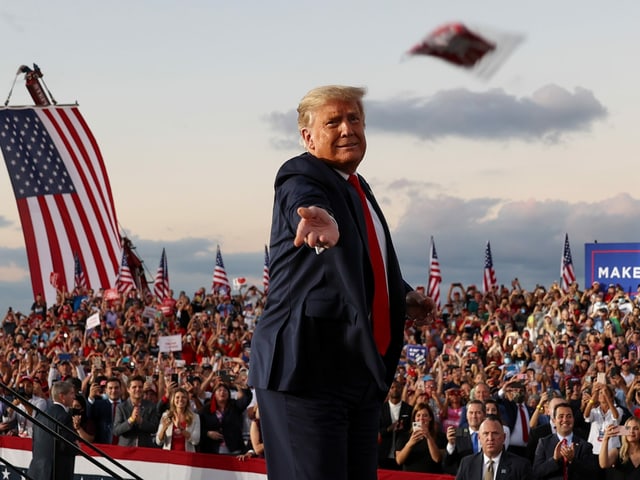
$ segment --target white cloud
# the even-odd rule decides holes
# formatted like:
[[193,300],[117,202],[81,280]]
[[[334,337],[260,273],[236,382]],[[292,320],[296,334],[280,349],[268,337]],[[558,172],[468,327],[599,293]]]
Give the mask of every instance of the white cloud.
[[[433,141],[450,137],[458,137],[477,140],[511,140],[557,142],[569,134],[589,130],[593,123],[606,117],[607,110],[590,90],[577,86],[572,92],[559,86],[551,84],[540,88],[527,97],[516,97],[499,88],[476,92],[463,88],[439,91],[430,96],[415,96],[405,95],[383,100],[365,99],[368,130],[407,135],[424,140]],[[273,112],[265,117],[265,121],[276,131],[289,134],[295,132],[296,112],[292,110],[286,112]],[[293,134],[285,137],[272,139],[272,147],[289,149],[295,146]]]

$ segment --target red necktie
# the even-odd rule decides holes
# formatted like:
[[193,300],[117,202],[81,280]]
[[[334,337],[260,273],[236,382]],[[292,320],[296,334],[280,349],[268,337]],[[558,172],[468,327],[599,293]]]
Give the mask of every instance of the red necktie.
[[524,442],[527,443],[529,438],[528,424],[526,415],[523,404],[520,404],[519,407],[520,414],[520,418],[522,430],[522,437]]
[[361,201],[366,225],[370,259],[372,265],[374,277],[374,291],[372,311],[373,330],[374,338],[379,352],[383,355],[385,354],[390,341],[390,321],[389,302],[385,267],[375,229],[374,223],[367,202],[366,196],[356,175],[350,175],[348,181],[356,190]]
[[[563,480],[568,480],[568,470],[567,461],[566,457],[563,457]],[[561,441],[561,446],[564,447],[567,445],[567,440],[566,438]]]
[[[112,409],[113,407],[112,414],[112,429],[115,422],[116,411],[117,407],[117,401],[113,401],[112,404]],[[112,438],[112,444],[117,446],[118,442],[118,437],[114,434]]]

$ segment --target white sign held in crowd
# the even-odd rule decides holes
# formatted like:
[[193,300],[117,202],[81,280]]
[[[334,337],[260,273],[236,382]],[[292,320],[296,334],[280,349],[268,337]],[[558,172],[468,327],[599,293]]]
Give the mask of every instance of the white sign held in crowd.
[[182,351],[182,338],[180,334],[176,335],[162,336],[158,337],[158,345],[161,353],[177,351]]
[[86,331],[88,331],[91,329],[95,328],[100,325],[100,315],[98,311],[87,318],[86,323]]

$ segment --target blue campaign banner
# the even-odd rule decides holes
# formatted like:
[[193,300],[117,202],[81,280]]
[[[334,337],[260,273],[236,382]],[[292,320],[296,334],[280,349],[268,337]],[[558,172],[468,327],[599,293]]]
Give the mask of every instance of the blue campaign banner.
[[421,345],[408,344],[406,347],[406,356],[408,360],[418,365],[422,365],[425,362],[427,351],[426,347]]
[[634,296],[638,293],[637,289],[640,282],[640,243],[587,243],[585,247],[585,285],[589,286],[595,281],[599,282],[602,288],[606,289],[609,284],[620,285]]

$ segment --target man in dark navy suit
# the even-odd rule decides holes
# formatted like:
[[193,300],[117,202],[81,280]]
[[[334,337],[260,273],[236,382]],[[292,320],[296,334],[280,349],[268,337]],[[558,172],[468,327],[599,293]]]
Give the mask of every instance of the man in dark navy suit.
[[482,423],[486,417],[486,407],[481,400],[471,400],[466,406],[466,426],[455,427],[450,425],[446,432],[447,442],[443,459],[443,471],[454,476],[458,470],[461,461],[464,457],[477,453],[481,450],[481,446],[479,430]]
[[379,425],[378,464],[380,468],[394,470],[400,470],[401,466],[397,464],[395,459],[396,447],[396,440],[401,432],[408,432],[412,427],[411,420],[412,406],[401,399],[403,386],[400,382],[394,381],[391,385],[389,392],[387,401],[383,403]]
[[533,466],[535,478],[541,480],[581,480],[597,478],[598,465],[592,451],[593,447],[588,441],[574,434],[574,414],[571,405],[565,402],[555,405],[552,413],[555,427],[555,433],[542,438],[537,446]]
[[[39,415],[39,420],[50,429],[58,433],[72,445],[67,443],[39,426],[34,425],[32,450],[33,456],[27,472],[29,478],[36,480],[65,480],[72,479],[74,475],[75,457],[78,451],[75,435],[71,433],[74,429],[72,417],[69,411],[75,396],[75,390],[73,384],[68,381],[60,381],[53,383],[51,389],[51,398],[54,402],[47,408],[46,413],[51,419]],[[68,428],[59,427],[62,425]]]
[[[122,401],[121,396],[121,380],[116,377],[112,377],[106,380],[106,385],[102,386],[98,383],[91,384],[88,400],[89,406],[89,416],[94,422],[96,426],[95,443],[108,444],[118,444],[118,439],[113,433],[113,428],[117,406]],[[106,399],[101,396],[101,391],[104,387],[107,398]]]
[[403,329],[407,315],[424,320],[434,303],[416,293],[408,310],[405,302],[411,288],[403,281],[387,224],[369,186],[356,171],[366,152],[365,117],[362,101],[365,91],[356,87],[328,86],[314,89],[303,98],[298,108],[298,127],[307,152],[286,162],[277,172],[270,244],[270,288],[267,303],[252,340],[250,383],[256,390],[264,439],[268,475],[270,479],[374,480],[377,476],[377,437],[381,406],[393,378],[403,344]]
[[481,480],[489,478],[496,480],[532,480],[532,468],[530,462],[520,456],[504,450],[505,434],[501,420],[496,416],[490,415],[481,423],[479,434],[482,451],[473,455],[465,456],[462,460],[455,480]]

